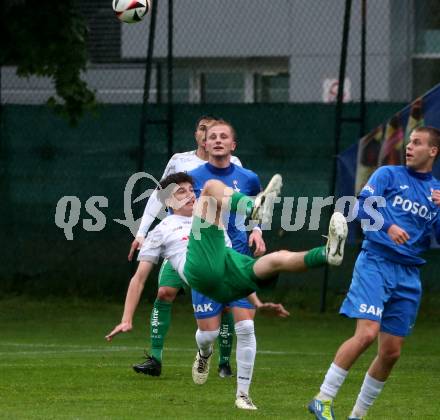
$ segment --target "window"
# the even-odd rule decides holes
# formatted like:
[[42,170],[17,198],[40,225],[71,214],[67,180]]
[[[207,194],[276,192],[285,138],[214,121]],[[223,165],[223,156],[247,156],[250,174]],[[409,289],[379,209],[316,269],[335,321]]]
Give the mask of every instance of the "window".
[[417,58],[413,59],[413,97],[417,97],[425,93],[430,89],[440,82],[440,56],[437,58]]
[[[191,71],[186,69],[178,68],[173,68],[173,103],[186,103],[190,102],[190,83]],[[156,64],[156,70],[153,74],[155,79],[153,84],[152,95],[153,101],[157,103],[166,103],[168,92],[167,66],[160,63]]]
[[[175,64],[173,75],[173,102],[178,103],[285,103],[289,102],[289,74],[287,70],[287,59],[280,63],[272,60],[265,62],[234,61],[222,59],[221,65],[215,60],[209,61],[205,60],[201,61],[186,60]],[[156,61],[153,68],[150,101],[157,103],[167,103],[167,61]]]
[[440,2],[437,0],[426,0],[424,1],[415,1],[416,37],[416,53],[426,53],[424,54],[440,53]]
[[288,73],[268,74],[254,74],[254,102],[261,103],[284,103],[289,101],[289,77]]
[[440,2],[437,0],[428,0],[420,1],[414,1],[415,13],[415,54],[413,57],[413,76],[413,88],[412,97],[420,96],[440,82]]
[[113,11],[109,4],[109,0],[97,0],[93,1],[85,0],[79,0],[79,7],[85,18],[88,26],[88,32],[87,47],[90,60],[94,63],[103,63],[116,62],[120,61],[121,35],[121,23],[116,19]]
[[200,75],[201,95],[201,103],[240,103],[244,102],[245,93],[244,90],[245,83],[244,82],[244,73],[233,73],[219,72],[217,73],[203,73]]

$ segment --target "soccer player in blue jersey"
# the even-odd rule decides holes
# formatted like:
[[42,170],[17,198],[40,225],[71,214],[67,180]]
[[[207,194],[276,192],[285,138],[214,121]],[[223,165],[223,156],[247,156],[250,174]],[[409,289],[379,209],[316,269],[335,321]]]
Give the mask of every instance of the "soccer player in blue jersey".
[[[334,420],[332,403],[349,370],[361,354],[378,338],[378,351],[365,376],[360,392],[348,419],[362,419],[384,387],[394,365],[398,361],[405,338],[409,335],[414,325],[421,297],[421,285],[419,275],[419,267],[426,262],[419,255],[429,247],[432,233],[440,240],[440,182],[432,176],[432,167],[440,152],[440,131],[432,127],[420,127],[412,131],[406,150],[406,166],[384,166],[375,171],[359,195],[359,206],[358,219],[362,221],[365,238],[354,268],[351,286],[340,310],[340,314],[356,319],[356,328],[353,336],[340,346],[320,388],[319,392],[307,407],[319,419]],[[369,200],[378,202],[374,208],[366,208]],[[371,228],[373,222],[378,222],[379,228]],[[375,213],[379,218],[370,216]]]
[[[195,383],[202,384],[206,382],[209,372],[209,365],[215,339],[219,333],[221,314],[225,307],[231,307],[235,323],[234,327],[237,338],[237,384],[236,407],[244,409],[257,409],[249,397],[249,392],[256,352],[256,341],[254,327],[255,308],[262,305],[255,293],[248,298],[224,304],[217,302],[192,289],[192,297],[195,317],[198,325],[196,340],[199,348],[193,367],[193,379]],[[252,171],[236,165],[231,162],[231,157],[236,147],[236,138],[235,131],[231,124],[223,120],[218,120],[208,127],[207,132],[205,146],[208,156],[208,162],[189,172],[194,181],[195,197],[199,197],[205,183],[209,180],[215,179],[221,181],[235,191],[250,196],[255,196],[262,190],[258,176]],[[232,213],[226,215],[225,226],[234,250],[247,255],[251,255],[251,246],[255,246],[254,256],[262,256],[266,250],[260,227],[254,227],[249,236],[246,231],[244,216]],[[285,316],[289,315],[279,304],[279,316]]]

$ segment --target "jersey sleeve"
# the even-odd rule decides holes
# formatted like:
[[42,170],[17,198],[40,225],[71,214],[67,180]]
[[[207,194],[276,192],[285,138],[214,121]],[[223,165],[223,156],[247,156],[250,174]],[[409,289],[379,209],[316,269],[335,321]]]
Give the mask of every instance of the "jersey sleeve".
[[243,166],[239,158],[238,157],[233,155],[231,158],[231,162],[236,165],[240,167],[244,167]]
[[386,190],[390,184],[392,179],[392,174],[390,168],[386,166],[377,169],[371,176],[365,185],[362,189],[359,194],[359,198],[363,197],[365,199],[369,197],[376,196],[383,196]]
[[[377,169],[371,176],[359,194],[356,206],[357,215],[356,219],[359,221],[368,220],[373,224],[375,223],[375,219],[371,216],[371,210],[377,210],[378,202],[372,202],[369,199],[367,205],[366,200],[371,197],[382,197],[385,195],[387,188],[391,185],[392,179],[392,173],[390,167],[384,166]],[[380,230],[387,232],[392,223],[391,221],[384,218],[382,226]],[[370,211],[366,206],[372,207]]]
[[138,261],[148,261],[157,264],[162,252],[162,245],[164,241],[164,233],[161,228],[162,227],[160,224],[148,234],[142,246],[138,256]]
[[196,198],[199,198],[203,187],[203,179],[200,175],[198,170],[199,168],[193,170],[188,172],[188,176],[189,175],[192,177],[193,181],[193,187]]
[[147,233],[155,219],[163,208],[163,204],[158,197],[157,190],[154,190],[149,198],[145,207],[144,211],[138,231],[135,237],[146,237]]
[[257,174],[253,173],[251,174],[253,175],[250,179],[250,194],[251,196],[255,196],[261,192],[262,190],[261,183],[259,178]]
[[[251,174],[253,175],[250,179],[250,196],[255,196],[259,194],[262,190],[261,183],[259,178],[257,174],[253,173]],[[262,223],[260,223],[255,226],[254,226],[252,230],[258,230],[262,233],[261,224]]]
[[165,169],[162,175],[161,180],[170,175],[176,173],[176,165],[178,158],[177,154],[176,154],[174,155],[173,155],[167,164]]
[[[139,228],[136,237],[145,237],[147,234],[152,224],[160,212],[162,210],[163,206],[162,202],[158,198],[156,189],[149,198],[146,204]],[[177,155],[173,155],[166,166],[161,178],[162,179],[176,172]]]

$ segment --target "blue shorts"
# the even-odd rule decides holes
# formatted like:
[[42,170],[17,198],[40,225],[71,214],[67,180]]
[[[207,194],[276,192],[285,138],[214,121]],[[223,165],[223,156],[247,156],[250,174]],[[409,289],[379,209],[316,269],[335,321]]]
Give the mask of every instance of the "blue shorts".
[[416,319],[421,297],[421,286],[418,267],[399,264],[362,249],[357,259],[354,269],[352,281],[349,291],[340,309],[340,314],[357,319],[367,319],[379,322],[381,326],[381,331],[393,335],[403,337],[410,334]]
[[204,319],[213,317],[217,315],[222,312],[224,308],[229,307],[235,307],[251,309],[256,309],[246,298],[238,300],[225,304],[219,303],[192,289],[192,300],[194,312],[195,319]]

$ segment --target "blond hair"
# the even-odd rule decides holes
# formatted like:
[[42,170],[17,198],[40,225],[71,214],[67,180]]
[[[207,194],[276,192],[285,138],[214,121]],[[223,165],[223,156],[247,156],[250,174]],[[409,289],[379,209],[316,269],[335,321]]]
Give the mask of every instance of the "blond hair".
[[216,126],[223,125],[227,126],[229,127],[234,141],[237,141],[236,134],[236,132],[234,128],[231,123],[226,120],[222,119],[217,119],[213,124],[208,127],[207,132],[212,128]]

